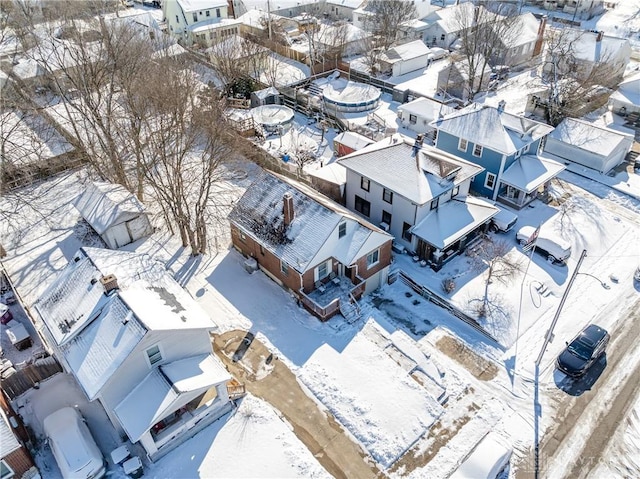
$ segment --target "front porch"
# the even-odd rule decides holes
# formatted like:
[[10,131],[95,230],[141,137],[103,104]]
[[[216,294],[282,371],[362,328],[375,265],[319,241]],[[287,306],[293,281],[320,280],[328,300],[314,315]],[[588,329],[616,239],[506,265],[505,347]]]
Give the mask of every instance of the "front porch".
[[299,291],[299,298],[303,306],[311,313],[324,322],[342,311],[345,307],[360,299],[364,293],[366,284],[363,278],[356,275],[353,282],[348,277],[340,276],[330,275],[310,293],[306,293],[302,290]]

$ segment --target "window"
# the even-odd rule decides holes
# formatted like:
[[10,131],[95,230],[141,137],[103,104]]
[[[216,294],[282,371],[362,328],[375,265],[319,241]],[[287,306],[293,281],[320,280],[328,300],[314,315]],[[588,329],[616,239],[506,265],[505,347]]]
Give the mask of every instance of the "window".
[[14,477],[14,472],[10,467],[5,461],[4,459],[0,461],[0,479],[9,479],[13,477]]
[[284,276],[288,275],[289,271],[289,268],[287,264],[281,261],[280,263],[280,267],[282,274],[286,275]]
[[474,145],[473,156],[480,157],[482,156],[483,147],[481,145],[477,144]]
[[522,150],[517,150],[514,156],[515,159],[520,158],[520,157],[522,154]]
[[261,255],[264,256],[265,252],[264,248],[261,244],[259,248],[259,250]]
[[445,41],[445,34],[441,34],[440,40],[443,41]]
[[459,194],[459,186],[456,186],[452,191],[451,197],[453,198]]
[[367,267],[368,269],[378,264],[379,260],[379,250],[375,250],[367,255]]
[[318,281],[323,279],[328,276],[328,269],[327,262],[325,261],[317,267],[317,279]]
[[208,9],[206,12],[206,17],[210,17],[210,12]]
[[244,242],[246,242],[247,237],[246,236],[243,232],[239,232],[239,236],[241,241]]
[[370,202],[356,195],[355,198],[355,208],[358,212],[367,217],[369,217],[370,213]]
[[436,198],[432,200],[430,205],[430,209],[433,210],[437,208],[439,203],[439,198]]
[[383,190],[383,200],[388,203],[391,204],[392,204],[393,200],[393,193],[392,191],[385,188]]
[[146,353],[148,361],[150,366],[152,366],[156,364],[161,361],[162,361],[162,353],[160,349],[159,345],[154,345],[146,350]]
[[179,17],[180,16],[176,15],[176,23],[180,23]]
[[382,222],[385,223],[390,226],[392,217],[391,213],[388,212],[383,210],[382,213]]
[[495,185],[496,175],[491,173],[487,173],[485,179],[485,183],[484,185],[485,187],[493,190]]
[[369,179],[365,178],[366,177],[361,177],[361,189],[368,191],[370,190],[370,183]]
[[460,138],[459,141],[458,146],[458,150],[465,152],[467,151],[467,140]]
[[198,18],[197,13],[194,12],[193,15],[193,21],[196,22],[198,21]]
[[531,144],[527,144],[524,148],[523,150],[523,154],[525,154],[529,152],[530,150]]
[[347,231],[347,226],[346,222],[343,222],[339,224],[339,238],[341,238],[345,236]]
[[217,8],[216,11],[216,17],[219,17],[217,18],[221,17],[221,13],[219,8]]
[[404,221],[403,226],[402,238],[408,241],[411,241],[411,234],[409,231],[412,226],[412,225],[409,224],[405,222]]
[[409,120],[411,124],[416,124],[417,120],[417,116],[412,114],[409,115]]

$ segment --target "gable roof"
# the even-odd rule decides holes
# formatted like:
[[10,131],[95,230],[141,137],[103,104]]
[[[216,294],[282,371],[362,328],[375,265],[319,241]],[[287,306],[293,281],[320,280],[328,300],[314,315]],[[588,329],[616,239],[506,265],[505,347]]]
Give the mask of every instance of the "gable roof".
[[223,7],[227,6],[227,0],[176,0],[183,12],[189,12],[206,10],[219,7]]
[[[279,258],[297,271],[303,273],[317,264],[312,262],[330,236],[343,221],[350,223],[345,237],[341,238],[332,254],[345,265],[350,265],[359,258],[360,249],[371,240],[380,246],[393,238],[388,234],[307,186],[273,173],[264,171],[239,200],[229,215],[229,220]],[[284,226],[283,197],[286,192],[293,196],[294,212],[294,219],[288,227]]]
[[389,49],[381,54],[381,60],[390,63],[394,63],[400,61],[405,61],[428,55],[429,49],[422,40],[415,40]]
[[438,118],[439,115],[447,115],[455,111],[455,108],[442,103],[433,99],[425,97],[420,97],[410,102],[403,104],[398,107],[398,112],[404,112],[425,118],[429,121]]
[[518,16],[517,36],[511,38],[507,47],[512,48],[536,41],[538,38],[538,33],[540,26],[540,21],[529,11]]
[[347,168],[420,205],[426,203],[464,181],[482,172],[484,168],[425,144],[415,155],[413,146],[414,141],[401,135],[395,135],[389,138],[339,159],[338,162]]
[[431,125],[439,130],[506,155],[510,155],[553,131],[553,127],[527,118],[502,111],[494,107],[483,105],[474,104],[469,107],[459,110],[431,123]]
[[121,185],[103,182],[92,182],[86,187],[85,191],[76,198],[74,205],[83,217],[98,234],[102,234],[111,227],[135,218],[145,213],[145,208],[139,200]]
[[627,135],[581,120],[572,118],[565,118],[548,137],[589,152],[604,156],[608,156],[622,143],[627,142],[632,143],[632,139]]
[[[216,325],[188,294],[177,284],[161,264],[153,261],[149,256],[135,253],[94,248],[81,248],[73,258],[41,296],[34,305],[55,344],[51,345],[56,347],[63,356],[89,398],[93,399],[139,343],[148,331],[155,330],[199,329],[206,330],[216,329]],[[109,274],[116,276],[119,289],[106,295],[99,278]]]

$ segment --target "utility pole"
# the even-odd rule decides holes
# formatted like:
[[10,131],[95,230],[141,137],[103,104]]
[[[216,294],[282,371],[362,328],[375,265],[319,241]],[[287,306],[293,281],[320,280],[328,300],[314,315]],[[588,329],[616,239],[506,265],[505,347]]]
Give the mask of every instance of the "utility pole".
[[271,23],[270,6],[270,2],[271,1],[267,0],[267,4],[268,22],[268,38],[271,42],[272,38],[272,30]]

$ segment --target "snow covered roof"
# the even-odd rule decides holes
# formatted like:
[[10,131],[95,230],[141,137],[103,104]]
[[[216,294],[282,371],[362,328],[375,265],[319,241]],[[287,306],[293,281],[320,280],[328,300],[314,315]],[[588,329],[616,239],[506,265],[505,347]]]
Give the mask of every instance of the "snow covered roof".
[[393,47],[382,53],[381,60],[390,63],[394,63],[400,61],[406,61],[428,55],[429,49],[422,40],[416,40],[404,44]]
[[508,45],[509,48],[512,48],[536,41],[538,37],[538,32],[540,25],[539,21],[530,11],[518,16],[518,33],[516,37],[511,39]]
[[[302,274],[318,263],[313,260],[342,222],[347,222],[347,235],[336,242],[335,247],[329,254],[345,265],[350,265],[363,255],[371,251],[361,251],[362,246],[375,244],[372,248],[379,247],[393,237],[307,186],[273,173],[263,172],[249,188],[236,204],[229,216],[229,220],[261,244],[273,254]],[[288,227],[284,225],[283,197],[286,192],[293,196],[294,218]]]
[[455,108],[444,104],[431,98],[421,97],[407,103],[403,104],[398,107],[398,112],[405,112],[409,114],[413,114],[421,118],[425,118],[429,121],[436,119],[441,115],[447,115],[455,111]]
[[499,212],[499,208],[483,199],[468,196],[465,201],[454,199],[448,201],[432,211],[416,225],[411,229],[411,233],[417,236],[432,245],[440,249],[445,249],[474,229],[488,221]]
[[527,118],[502,111],[494,107],[483,105],[474,104],[469,107],[459,110],[431,123],[431,125],[439,130],[450,134],[506,155],[511,155],[552,131],[553,127]]
[[253,92],[254,95],[258,98],[262,100],[268,97],[269,96],[278,95],[280,94],[278,90],[274,87],[269,87],[264,89]]
[[268,18],[268,13],[260,9],[250,9],[245,13],[236,18],[244,24],[255,28],[264,29],[263,21],[266,21]]
[[145,209],[138,199],[121,185],[103,182],[93,182],[88,185],[83,193],[75,200],[74,205],[85,219],[98,234],[103,234],[107,229],[145,214]]
[[211,387],[229,380],[230,377],[218,359],[209,354],[184,359],[155,368],[114,408],[114,412],[125,431],[132,442],[138,441],[143,434],[169,413],[186,404]]
[[1,448],[0,457],[3,458],[7,457],[10,453],[20,448],[21,446],[8,422],[7,418],[4,411],[0,407],[0,442]]
[[227,7],[227,1],[223,0],[176,0],[183,12],[187,12],[200,11],[221,7]]
[[500,182],[514,187],[527,193],[531,193],[547,181],[553,178],[566,168],[559,162],[541,156],[529,155],[523,155],[507,168],[500,178]]
[[337,5],[340,6],[348,8],[355,9],[359,7],[363,4],[365,0],[327,0],[327,4]]
[[413,140],[399,135],[394,136],[369,146],[357,152],[352,153],[338,160],[345,167],[420,205],[426,203],[464,181],[482,172],[484,168],[427,145],[423,145],[416,156],[413,151]]
[[606,157],[610,155],[622,142],[629,142],[629,136],[582,120],[571,118],[566,118],[559,124],[553,132],[549,134],[549,137],[577,148]]
[[628,62],[631,49],[628,38],[622,38],[606,35],[602,35],[600,40],[598,40],[601,33],[594,31],[588,31],[576,29],[563,29],[563,32],[559,38],[564,43],[571,43],[571,51],[574,57],[578,59],[590,62],[609,61],[623,59],[618,56],[622,53]]
[[329,182],[340,185],[344,185],[346,182],[346,168],[337,162],[333,162],[325,166],[316,170],[312,170],[308,172],[310,176],[311,175]]
[[631,105],[640,106],[640,72],[620,83],[617,90],[610,96],[610,100],[616,100]]
[[[160,263],[152,261],[148,255],[94,248],[81,248],[34,305],[58,348],[89,398],[94,398],[109,378],[120,366],[142,339],[148,330],[169,329],[191,329],[214,330],[217,326],[184,290],[173,279]],[[107,295],[99,279],[110,274],[115,275],[119,288]]]
[[358,150],[363,148],[375,142],[374,141],[362,135],[355,132],[346,131],[341,133],[334,138],[334,142],[338,143],[353,149]]
[[236,19],[230,18],[215,17],[208,20],[199,22],[193,25],[188,26],[187,29],[193,33],[200,33],[205,32],[219,28],[232,25],[240,25],[242,22]]
[[[438,23],[441,28],[446,32],[455,32],[462,29],[461,23],[463,23],[465,18],[472,18],[474,6],[472,2],[466,2],[450,6],[436,10],[422,19],[428,24]],[[461,17],[462,21],[456,19]]]

